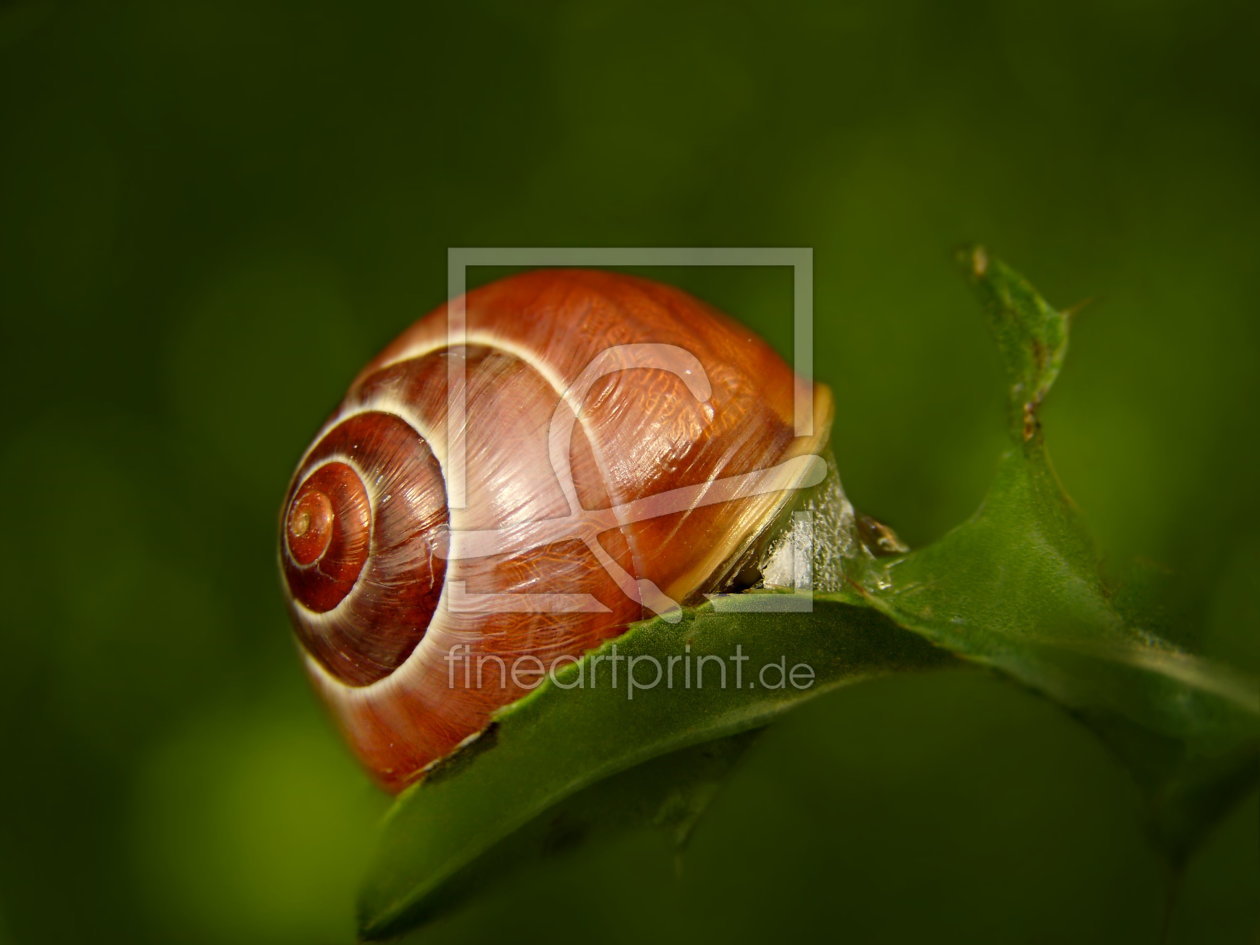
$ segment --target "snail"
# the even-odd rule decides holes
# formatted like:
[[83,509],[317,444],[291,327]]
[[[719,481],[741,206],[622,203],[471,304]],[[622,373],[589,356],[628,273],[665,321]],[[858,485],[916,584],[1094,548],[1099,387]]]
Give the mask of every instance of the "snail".
[[[802,496],[828,493],[821,506],[847,555],[859,530],[828,456],[833,400],[828,388],[802,380],[760,337],[682,290],[632,276],[600,271],[544,268],[483,286],[421,318],[367,364],[299,462],[283,503],[279,557],[287,604],[308,674],[361,763],[383,788],[397,792],[486,726],[495,710],[521,696],[538,680],[518,670],[576,658],[648,615],[677,620],[679,607],[715,593],[771,582]],[[809,416],[799,436],[794,421],[798,401]]]

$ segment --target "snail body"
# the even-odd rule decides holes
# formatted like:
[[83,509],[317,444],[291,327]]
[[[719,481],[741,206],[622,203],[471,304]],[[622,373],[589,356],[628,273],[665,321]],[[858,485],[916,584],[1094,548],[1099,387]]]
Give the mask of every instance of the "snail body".
[[[827,388],[802,381],[759,337],[678,289],[634,277],[598,271],[552,269],[521,274],[478,289],[420,319],[367,365],[300,461],[287,493],[281,523],[280,560],[288,607],[309,675],[363,765],[384,788],[397,791],[488,723],[491,713],[541,680],[520,669],[575,659],[646,615],[676,616],[678,606],[731,586],[765,548],[772,528],[801,489],[821,483],[833,402]],[[813,407],[810,433],[798,437],[793,422],[795,403],[802,395]]]

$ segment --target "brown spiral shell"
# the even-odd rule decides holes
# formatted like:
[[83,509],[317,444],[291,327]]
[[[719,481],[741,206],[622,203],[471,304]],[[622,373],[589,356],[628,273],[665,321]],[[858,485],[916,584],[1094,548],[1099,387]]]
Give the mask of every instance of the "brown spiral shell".
[[[280,557],[289,609],[309,673],[360,760],[383,787],[397,791],[487,723],[493,710],[522,695],[531,685],[499,667],[530,656],[544,663],[578,657],[636,620],[725,587],[796,489],[816,481],[833,409],[829,392],[821,385],[810,390],[764,342],[714,309],[679,290],[635,277],[598,271],[549,269],[525,273],[472,291],[450,313],[445,305],[414,324],[364,368],[298,465],[283,506]],[[798,391],[813,403],[812,433],[797,437],[792,421]],[[463,310],[459,344],[448,343]]]

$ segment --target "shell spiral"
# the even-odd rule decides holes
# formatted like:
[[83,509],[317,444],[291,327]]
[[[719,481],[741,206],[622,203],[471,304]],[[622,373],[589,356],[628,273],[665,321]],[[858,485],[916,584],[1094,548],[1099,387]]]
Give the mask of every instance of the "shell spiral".
[[[359,759],[382,787],[397,791],[487,723],[491,713],[541,681],[541,670],[571,662],[636,620],[727,586],[798,488],[811,483],[830,425],[833,404],[825,386],[809,387],[759,337],[680,290],[630,276],[587,270],[538,270],[487,285],[419,320],[366,366],[297,466],[281,515],[280,564],[290,613],[308,672]],[[797,437],[792,419],[798,395],[813,405],[812,432]]]

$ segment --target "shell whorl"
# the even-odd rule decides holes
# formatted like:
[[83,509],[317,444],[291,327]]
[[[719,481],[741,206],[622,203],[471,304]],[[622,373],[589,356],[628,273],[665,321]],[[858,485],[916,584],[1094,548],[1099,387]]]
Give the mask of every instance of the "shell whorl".
[[[790,469],[753,494],[726,499],[711,484],[820,452],[830,424],[831,400],[824,387],[814,389],[814,435],[797,438],[791,424],[800,379],[759,339],[689,295],[645,280],[602,272],[541,270],[497,282],[466,295],[464,345],[448,348],[446,306],[421,319],[367,366],[301,461],[286,498],[281,527],[281,562],[292,616],[311,676],[362,762],[385,788],[399,789],[487,722],[491,712],[530,688],[500,668],[525,655],[545,662],[577,657],[658,607],[655,599],[684,602],[719,587],[799,483]],[[450,508],[448,486],[455,454],[461,458],[463,506]],[[462,382],[463,424],[448,431],[453,378]]]
[[[282,564],[291,595],[291,610],[300,642],[326,671],[349,686],[375,682],[397,669],[419,641],[437,606],[445,574],[445,561],[432,552],[448,522],[442,472],[424,437],[401,417],[382,411],[367,411],[346,417],[320,438],[303,463],[287,501]],[[387,611],[379,608],[379,594],[388,589],[392,603]]]

